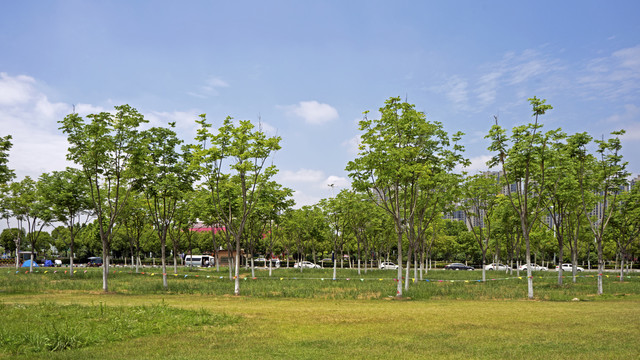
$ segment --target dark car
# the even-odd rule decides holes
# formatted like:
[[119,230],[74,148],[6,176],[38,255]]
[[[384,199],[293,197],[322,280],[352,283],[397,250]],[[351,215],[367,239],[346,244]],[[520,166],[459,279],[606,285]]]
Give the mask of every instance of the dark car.
[[89,257],[88,259],[87,266],[90,267],[99,267],[103,265],[103,262],[101,257]]
[[468,271],[474,270],[474,268],[461,263],[452,263],[450,264],[445,266],[444,269],[447,270],[470,270]]

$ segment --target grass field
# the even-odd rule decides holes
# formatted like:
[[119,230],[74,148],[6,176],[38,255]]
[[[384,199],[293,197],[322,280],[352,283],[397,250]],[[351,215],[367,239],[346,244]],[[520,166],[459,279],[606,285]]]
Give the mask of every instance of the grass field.
[[74,279],[69,280],[63,269],[54,274],[41,268],[38,273],[0,271],[0,309],[3,325],[0,335],[0,358],[86,359],[99,357],[105,359],[251,359],[255,358],[344,359],[394,358],[399,359],[519,358],[524,359],[634,359],[640,357],[640,278],[637,274],[621,284],[613,274],[605,280],[605,296],[595,296],[595,278],[590,274],[579,278],[575,285],[568,276],[563,286],[558,286],[555,272],[535,274],[536,301],[526,300],[526,280],[501,273],[491,274],[494,280],[479,284],[480,273],[432,271],[425,280],[412,284],[404,299],[395,299],[394,271],[374,271],[359,276],[351,270],[341,270],[337,281],[330,280],[331,270],[297,271],[279,268],[270,279],[266,271],[258,271],[254,280],[245,273],[241,285],[242,296],[232,296],[233,285],[226,272],[182,270],[178,277],[170,276],[169,291],[163,291],[158,273],[130,274],[128,269],[117,269],[110,279],[110,293],[101,292],[101,275],[98,269],[79,270]]

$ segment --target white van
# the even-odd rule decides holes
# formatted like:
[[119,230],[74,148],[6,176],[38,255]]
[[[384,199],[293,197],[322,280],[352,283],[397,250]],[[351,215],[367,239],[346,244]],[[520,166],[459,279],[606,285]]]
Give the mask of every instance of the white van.
[[184,258],[185,266],[196,266],[203,267],[212,266],[215,264],[215,260],[214,256],[206,255],[185,255],[185,260]]

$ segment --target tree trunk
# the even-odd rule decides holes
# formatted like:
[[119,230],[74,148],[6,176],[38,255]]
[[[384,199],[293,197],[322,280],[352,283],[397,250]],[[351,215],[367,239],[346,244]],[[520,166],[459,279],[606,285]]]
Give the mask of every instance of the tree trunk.
[[602,296],[603,292],[603,280],[604,262],[603,255],[602,240],[598,238],[598,268],[597,289],[597,294]]
[[234,295],[239,296],[240,294],[240,285],[239,287],[240,282],[239,278],[240,260],[240,235],[239,233],[237,237],[236,235],[236,243],[235,266],[235,278],[234,291]]
[[397,275],[397,297],[402,297],[402,291],[403,293],[402,284],[402,237],[401,224],[397,224],[396,227],[400,230],[396,231],[398,232],[397,237],[398,235],[398,255],[397,262],[398,266]]
[[527,233],[525,234],[526,250],[527,272],[528,295],[529,300],[534,298],[533,285],[533,279],[531,269],[531,260],[530,243],[529,234]]
[[168,284],[166,268],[166,235],[167,233],[166,226],[163,226],[163,227],[161,235],[162,236],[161,243],[161,254],[162,270],[162,274],[163,286],[165,290],[168,290]]
[[108,275],[109,265],[108,267],[109,261],[108,257],[109,253],[109,250],[107,241],[103,239],[102,241],[103,249],[103,272],[103,289],[105,293],[108,292]]
[[[562,241],[560,237],[558,237],[559,247],[559,257],[561,261],[560,265],[562,264],[562,259],[564,259],[563,255],[564,247],[563,241]],[[563,271],[562,267],[563,266],[559,266],[558,271],[558,285],[563,285]]]
[[[409,245],[407,257],[407,263],[405,271],[405,276],[404,281],[405,287],[405,291],[408,291],[409,283],[410,268],[412,255],[412,247]],[[398,280],[402,280],[402,277],[401,279]]]
[[70,247],[69,266],[70,278],[74,277],[73,276],[73,265],[74,265],[73,261],[74,257],[73,258],[74,250],[74,242],[73,235],[71,235]]

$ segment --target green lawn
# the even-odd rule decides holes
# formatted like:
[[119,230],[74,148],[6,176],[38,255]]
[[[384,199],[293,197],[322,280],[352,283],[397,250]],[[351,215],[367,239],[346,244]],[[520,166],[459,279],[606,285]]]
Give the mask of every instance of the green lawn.
[[324,277],[330,270],[300,273],[279,269],[271,280],[264,271],[255,279],[241,280],[242,297],[231,296],[232,282],[212,271],[185,273],[171,279],[169,293],[157,287],[162,281],[159,275],[116,273],[110,281],[112,292],[106,294],[101,291],[101,278],[95,268],[71,280],[56,273],[0,273],[0,311],[3,321],[0,340],[0,358],[86,359],[99,357],[103,359],[265,359],[276,358],[319,359],[422,358],[437,359],[506,358],[535,359],[634,359],[640,357],[638,342],[640,335],[640,280],[637,276],[620,284],[612,277],[605,280],[605,296],[595,296],[595,278],[580,277],[577,284],[555,285],[555,273],[536,275],[537,300],[526,300],[526,281],[516,278],[504,279],[504,275],[486,283],[475,282],[480,272],[431,272],[431,280],[414,283],[404,300],[395,299],[393,272],[377,272],[352,278],[349,270],[340,271],[340,280],[333,281]]

